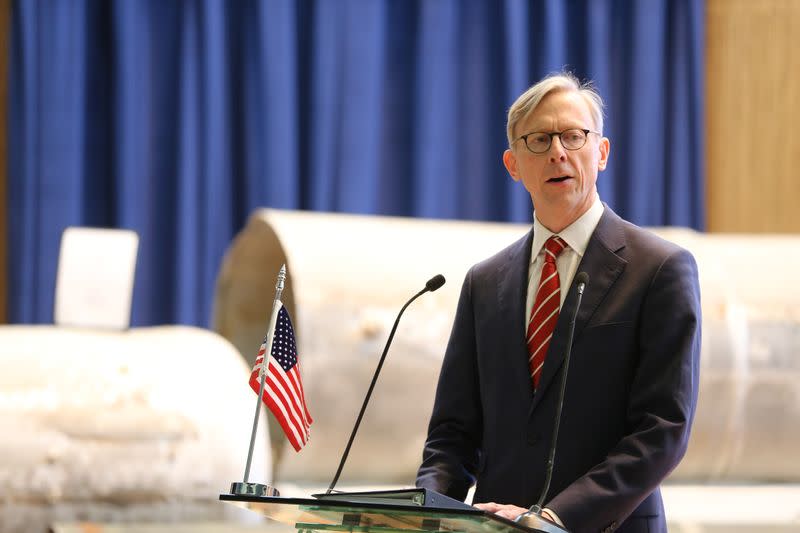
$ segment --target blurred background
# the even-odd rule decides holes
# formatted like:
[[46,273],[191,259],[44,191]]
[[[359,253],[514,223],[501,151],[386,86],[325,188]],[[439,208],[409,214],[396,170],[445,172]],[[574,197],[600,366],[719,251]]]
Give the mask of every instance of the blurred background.
[[[639,225],[693,230],[704,236],[779,237],[767,254],[798,250],[800,181],[795,166],[800,149],[800,46],[800,2],[793,0],[102,0],[0,0],[0,325],[52,325],[62,231],[71,226],[127,229],[139,235],[129,324],[135,328],[182,325],[219,331],[220,286],[226,254],[258,208],[324,213],[524,224],[533,220],[529,195],[508,177],[502,163],[507,108],[523,90],[548,73],[565,69],[594,82],[606,103],[605,135],[611,139],[610,166],[598,179],[600,195],[618,214]],[[795,283],[786,275],[781,311],[792,320],[782,323],[779,373],[793,381],[781,399],[751,416],[782,412],[794,422],[800,414],[797,353],[800,339]],[[250,364],[260,333],[248,332],[243,346],[226,333]],[[262,275],[267,310],[275,272],[272,264],[252,276]],[[684,505],[710,496],[689,491],[671,496]],[[768,501],[796,501],[799,489],[769,494]],[[342,245],[352,257],[375,252],[365,240],[364,246]],[[797,505],[779,523],[800,523]],[[719,322],[734,331],[729,307],[725,307]],[[297,251],[298,276],[310,275]],[[311,308],[318,302],[303,294],[296,296]],[[333,234],[331,251],[347,234]],[[260,329],[264,316],[260,308],[253,319]],[[313,352],[316,341],[300,338]],[[749,507],[747,493],[736,507]],[[300,316],[299,331],[311,322]],[[796,432],[782,444],[798,442]]]
[[[62,230],[70,225],[130,228],[142,237],[132,312],[133,325],[173,323],[209,325],[213,283],[225,248],[255,207],[473,220],[527,221],[532,219],[529,197],[507,177],[500,158],[505,145],[505,112],[518,94],[545,74],[564,68],[595,82],[608,103],[607,135],[614,141],[611,166],[600,182],[600,196],[622,215],[640,224],[722,229],[709,222],[705,165],[707,131],[726,138],[739,133],[706,122],[708,100],[735,103],[743,84],[730,77],[705,89],[707,21],[725,25],[748,17],[735,2],[601,0],[573,1],[352,1],[271,0],[260,2],[187,1],[4,1],[4,125],[6,140],[4,221],[7,247],[4,297],[8,322],[50,323],[57,251]],[[719,57],[721,76],[741,76],[741,64],[729,66]],[[720,49],[728,48],[733,35],[720,30]],[[747,142],[767,140],[756,131],[749,131]],[[754,81],[770,72],[752,71]],[[741,115],[740,106],[724,112]]]
[[128,228],[141,236],[131,324],[210,324],[213,284],[225,249],[255,207],[438,218],[524,222],[532,219],[529,197],[506,176],[500,157],[505,145],[505,112],[517,95],[545,74],[565,68],[594,81],[607,102],[606,134],[613,140],[610,168],[599,179],[600,196],[616,211],[636,224],[683,226],[713,232],[799,232],[800,216],[793,203],[800,190],[792,165],[800,140],[794,132],[800,113],[800,53],[794,43],[800,8],[793,0],[544,0],[540,1],[434,0],[100,1],[0,1],[0,62],[0,221],[3,237],[0,258],[0,320],[15,323],[51,323],[58,243],[63,229],[71,225]]

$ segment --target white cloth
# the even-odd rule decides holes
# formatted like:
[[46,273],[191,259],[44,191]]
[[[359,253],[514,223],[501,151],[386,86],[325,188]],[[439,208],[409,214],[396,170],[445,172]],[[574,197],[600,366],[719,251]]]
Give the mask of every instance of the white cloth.
[[[557,234],[567,243],[568,247],[558,256],[556,263],[561,286],[560,301],[560,307],[562,305],[590,239],[604,211],[604,207],[597,194],[591,207],[573,223]],[[524,323],[526,330],[540,279],[544,261],[544,244],[551,236],[556,235],[540,223],[534,211],[534,232],[528,278],[528,284]]]

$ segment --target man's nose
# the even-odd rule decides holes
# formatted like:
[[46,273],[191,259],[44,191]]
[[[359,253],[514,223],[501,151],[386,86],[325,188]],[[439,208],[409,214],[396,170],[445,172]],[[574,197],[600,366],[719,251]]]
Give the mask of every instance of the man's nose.
[[566,152],[561,142],[560,136],[554,135],[551,141],[551,145],[548,152],[549,156],[549,160],[552,162],[565,161],[566,159]]

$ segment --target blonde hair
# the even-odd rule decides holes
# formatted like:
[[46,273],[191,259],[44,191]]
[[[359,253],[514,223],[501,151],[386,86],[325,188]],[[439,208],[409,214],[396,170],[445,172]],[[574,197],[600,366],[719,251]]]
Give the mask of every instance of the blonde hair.
[[576,76],[570,72],[565,71],[551,74],[544,78],[521,94],[509,109],[507,120],[507,133],[509,148],[516,137],[514,130],[517,124],[532,113],[546,95],[552,92],[561,91],[571,91],[578,92],[586,101],[595,124],[596,131],[602,135],[603,129],[603,112],[604,104],[601,97],[594,87],[591,81],[580,82]]

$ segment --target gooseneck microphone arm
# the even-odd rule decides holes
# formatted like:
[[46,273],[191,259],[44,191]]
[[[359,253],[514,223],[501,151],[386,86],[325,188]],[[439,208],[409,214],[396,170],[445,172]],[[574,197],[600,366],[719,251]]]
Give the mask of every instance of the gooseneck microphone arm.
[[554,461],[557,444],[557,440],[568,373],[574,332],[578,310],[579,310],[584,290],[589,278],[585,272],[581,272],[575,277],[575,282],[577,290],[577,300],[570,318],[565,356],[563,366],[563,373],[560,385],[559,395],[552,439],[547,465],[546,476],[544,487],[540,497],[537,503],[531,507],[531,511],[537,514],[541,514],[543,504],[550,487],[554,466]]
[[355,437],[381,370],[401,317],[408,306],[415,300],[423,294],[427,292],[433,292],[440,288],[445,282],[445,277],[439,274],[427,281],[425,288],[420,291],[407,301],[398,314],[387,341],[368,390],[349,439],[337,470],[333,479],[325,494],[329,494],[333,491],[342,471]]

